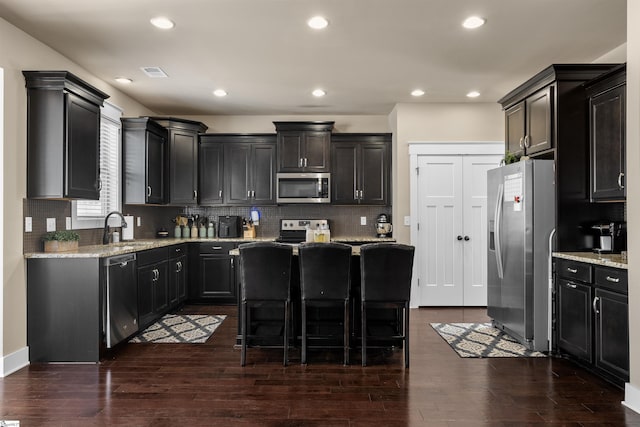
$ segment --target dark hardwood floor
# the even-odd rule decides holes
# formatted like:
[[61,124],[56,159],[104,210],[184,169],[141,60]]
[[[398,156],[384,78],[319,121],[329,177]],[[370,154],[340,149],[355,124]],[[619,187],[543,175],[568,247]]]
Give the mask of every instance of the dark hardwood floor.
[[404,370],[401,351],[371,351],[367,368],[361,368],[358,351],[352,352],[352,366],[341,366],[342,351],[310,352],[307,367],[299,364],[299,349],[291,350],[291,365],[283,368],[279,349],[248,349],[246,368],[239,367],[240,351],[234,347],[237,315],[234,307],[186,306],[183,313],[225,314],[229,316],[205,344],[125,344],[99,365],[53,364],[35,364],[0,380],[0,420],[20,420],[20,426],[275,426],[506,426],[521,425],[608,426],[640,426],[640,416],[622,405],[624,392],[567,361],[553,358],[460,359],[431,328],[428,322],[462,322],[487,321],[484,309],[418,309],[411,312],[411,368]]

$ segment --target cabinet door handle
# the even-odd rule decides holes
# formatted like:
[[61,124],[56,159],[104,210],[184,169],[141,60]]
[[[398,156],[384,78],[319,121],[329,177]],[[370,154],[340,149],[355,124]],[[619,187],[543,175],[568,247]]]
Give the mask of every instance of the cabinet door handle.
[[598,307],[598,303],[600,299],[599,297],[595,297],[592,304],[593,310],[595,314],[599,314],[600,313]]
[[251,196],[251,192],[249,189],[247,192],[247,198],[250,198]]
[[197,190],[194,190],[194,195],[193,199],[196,200],[197,200],[197,194],[198,196]]
[[299,167],[303,167],[303,163],[304,159],[303,158],[299,158]]
[[147,189],[147,197],[150,197],[152,194],[152,190],[151,186],[148,186]]
[[622,181],[624,177],[624,173],[620,172],[622,173],[619,173],[617,182],[618,182],[619,189],[623,189],[625,188],[623,183],[622,182]]
[[222,198],[223,192],[222,190],[219,190],[219,198]]
[[355,190],[354,195],[354,199],[356,199],[356,201],[359,197],[359,191],[357,190]]
[[617,283],[621,280],[620,279],[615,277],[607,276],[606,275],[606,280],[610,282]]
[[519,145],[520,149],[524,149],[524,145],[523,141],[524,137],[521,137],[519,140]]
[[566,286],[570,288],[575,289],[577,288],[577,285],[572,283],[566,283]]
[[524,139],[524,144],[526,148],[530,148],[530,136],[528,135],[526,135]]
[[573,269],[569,267],[567,267],[567,271],[569,271],[569,272],[574,274],[577,273],[578,270],[577,269]]
[[232,268],[234,265],[234,260],[233,256],[230,260]]
[[304,158],[304,167],[307,167],[308,165],[308,159],[306,158]]
[[252,190],[251,193],[251,198],[254,198],[255,200],[255,190]]
[[182,271],[182,264],[179,260],[176,264],[176,273],[178,273]]
[[97,188],[98,186],[98,191],[101,191],[102,189],[102,180],[100,179],[99,178],[98,183]]
[[363,190],[360,190],[360,199],[363,199]]

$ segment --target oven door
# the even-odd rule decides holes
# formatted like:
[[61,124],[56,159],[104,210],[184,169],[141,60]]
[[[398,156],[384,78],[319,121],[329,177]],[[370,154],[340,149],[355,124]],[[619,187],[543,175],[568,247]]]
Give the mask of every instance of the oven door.
[[330,173],[279,173],[277,176],[277,203],[283,204],[290,203],[330,203]]

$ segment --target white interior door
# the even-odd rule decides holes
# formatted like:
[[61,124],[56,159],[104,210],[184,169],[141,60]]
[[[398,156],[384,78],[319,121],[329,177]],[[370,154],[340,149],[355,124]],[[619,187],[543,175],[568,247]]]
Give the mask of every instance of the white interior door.
[[487,300],[487,171],[498,166],[500,161],[500,156],[463,156],[463,217],[464,245],[463,267],[464,274],[463,287],[463,306],[487,306]]
[[487,240],[486,171],[498,166],[502,156],[492,155],[464,155],[452,156],[418,156],[418,250],[419,306],[486,306],[487,296]]
[[463,213],[462,208],[462,156],[420,156],[418,162],[419,173],[418,177],[419,243],[419,274],[420,286],[419,305],[430,306],[456,306],[463,304],[463,270],[459,268],[463,253],[463,240],[458,240],[458,236],[462,236]]

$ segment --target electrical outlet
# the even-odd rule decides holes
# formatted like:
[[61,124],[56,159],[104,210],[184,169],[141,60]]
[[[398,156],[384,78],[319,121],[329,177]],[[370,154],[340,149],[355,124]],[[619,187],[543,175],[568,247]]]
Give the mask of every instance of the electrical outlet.
[[367,224],[367,220],[366,216],[361,216],[360,219],[360,224],[364,226],[365,225]]
[[137,217],[137,226],[140,227],[141,225],[141,217]]
[[47,218],[46,221],[46,231],[49,232],[56,231],[56,218]]
[[66,230],[71,230],[72,228],[72,226],[71,217],[66,217],[66,222],[65,226]]
[[25,217],[25,232],[32,232],[32,217]]
[[411,224],[411,220],[410,216],[404,216],[404,225],[406,226],[410,226]]

